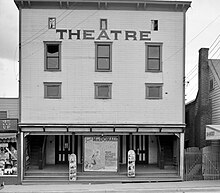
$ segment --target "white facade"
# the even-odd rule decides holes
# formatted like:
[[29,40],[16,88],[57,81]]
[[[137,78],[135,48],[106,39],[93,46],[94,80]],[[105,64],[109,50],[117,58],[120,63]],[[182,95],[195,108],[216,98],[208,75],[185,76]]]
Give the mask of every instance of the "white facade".
[[[105,124],[184,124],[184,92],[183,78],[184,74],[184,38],[185,34],[184,29],[184,12],[153,11],[115,10],[77,10],[47,9],[21,9],[21,16],[21,123],[42,123]],[[107,19],[108,23],[108,28],[107,32],[111,40],[107,40],[112,42],[112,72],[95,72],[95,41],[106,42],[105,38],[96,40],[100,32],[100,19]],[[62,41],[61,46],[61,71],[57,72],[50,72],[44,71],[44,41]],[[146,51],[145,42],[162,43],[162,72],[155,73],[149,72],[145,72],[146,57]],[[100,100],[94,99],[94,83],[105,82],[112,83],[112,99],[106,100]],[[61,95],[61,99],[44,99],[44,82],[62,82]],[[158,100],[153,100],[145,99],[145,83],[163,83],[162,99]],[[80,40],[76,40],[74,35],[72,39],[68,39],[68,33],[64,33],[64,38],[60,40],[60,33],[56,33],[55,29],[48,29],[48,17],[56,17],[57,22],[56,29],[70,29],[74,32],[81,29]],[[83,30],[94,30],[94,40],[87,40],[83,39]],[[125,40],[125,31],[137,31],[137,40]],[[150,31],[149,37],[150,41],[139,40],[140,38],[139,31]],[[151,20],[159,20],[159,31],[151,31]],[[114,40],[114,35],[110,33],[110,30],[120,30],[123,32],[118,35],[118,40]]]

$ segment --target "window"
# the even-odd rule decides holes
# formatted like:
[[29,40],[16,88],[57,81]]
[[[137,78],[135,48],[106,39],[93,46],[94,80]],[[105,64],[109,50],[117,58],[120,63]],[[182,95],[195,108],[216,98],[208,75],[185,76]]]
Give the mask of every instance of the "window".
[[7,111],[0,111],[0,119],[7,119]]
[[96,58],[95,71],[98,72],[107,72],[112,70],[111,59],[112,61],[112,43],[105,43],[97,42],[96,45]]
[[162,70],[162,43],[146,43],[146,71],[153,72],[161,72]]
[[48,18],[48,29],[56,29],[56,18]]
[[158,24],[158,20],[151,20],[151,30],[154,31],[158,31],[158,26],[159,28]]
[[146,99],[162,99],[162,84],[160,83],[147,83],[145,84],[146,88]]
[[107,30],[107,19],[100,19],[100,30]]
[[61,42],[44,42],[45,44],[45,71],[60,71],[61,69]]
[[45,82],[44,85],[44,98],[55,99],[60,99],[61,97],[61,82]]
[[95,83],[95,99],[111,99],[111,95],[112,85],[111,83]]
[[214,88],[214,83],[213,79],[211,79],[209,85],[209,89],[211,92]]

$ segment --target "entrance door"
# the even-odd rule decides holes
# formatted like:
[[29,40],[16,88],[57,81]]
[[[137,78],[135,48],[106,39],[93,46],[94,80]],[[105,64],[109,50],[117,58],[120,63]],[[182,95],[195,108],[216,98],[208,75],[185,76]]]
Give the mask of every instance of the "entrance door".
[[146,135],[134,135],[133,137],[133,141],[132,146],[133,144],[133,150],[135,151],[136,155],[136,163],[139,164],[144,164],[142,163],[147,164],[148,162],[148,136]]
[[72,152],[72,135],[58,135],[60,136],[56,136],[55,145],[56,147],[55,148],[56,152],[55,153],[56,164],[61,164],[68,163],[68,158],[69,156]]

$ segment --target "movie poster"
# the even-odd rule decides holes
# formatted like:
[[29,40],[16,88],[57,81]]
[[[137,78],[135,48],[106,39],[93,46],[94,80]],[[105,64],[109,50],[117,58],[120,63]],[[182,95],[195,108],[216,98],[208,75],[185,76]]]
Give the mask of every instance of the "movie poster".
[[91,136],[87,137],[84,137],[84,171],[106,171],[117,172],[118,162],[118,137],[116,136]]

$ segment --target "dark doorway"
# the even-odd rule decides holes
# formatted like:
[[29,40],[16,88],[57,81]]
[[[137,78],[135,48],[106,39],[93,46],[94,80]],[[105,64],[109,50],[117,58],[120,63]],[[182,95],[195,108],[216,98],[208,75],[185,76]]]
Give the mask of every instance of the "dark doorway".
[[135,151],[136,155],[136,163],[139,164],[147,164],[148,162],[148,136],[146,135],[134,135],[132,138],[133,142],[132,144],[133,148],[131,148]]
[[58,135],[60,136],[56,136],[55,143],[55,156],[56,164],[63,164],[68,163],[68,160],[69,156],[72,152],[72,135]]

